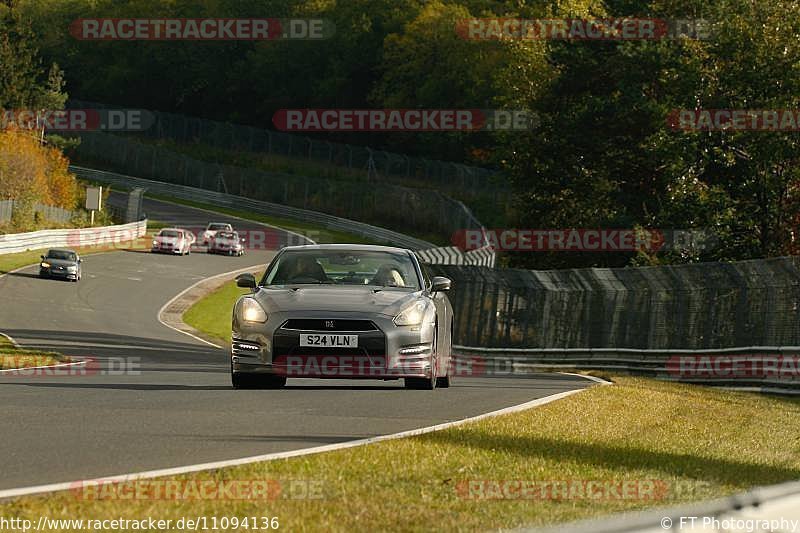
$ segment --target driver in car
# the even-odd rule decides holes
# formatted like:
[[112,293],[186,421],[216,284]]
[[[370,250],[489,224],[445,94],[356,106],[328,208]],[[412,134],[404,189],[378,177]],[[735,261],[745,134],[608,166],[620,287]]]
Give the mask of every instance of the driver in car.
[[317,260],[309,256],[299,255],[292,263],[287,262],[276,277],[286,283],[291,283],[296,281],[311,280],[323,283],[329,280],[322,267]]
[[395,265],[389,264],[385,264],[380,266],[376,273],[371,280],[371,284],[374,285],[394,287],[404,287],[405,283],[401,274]]

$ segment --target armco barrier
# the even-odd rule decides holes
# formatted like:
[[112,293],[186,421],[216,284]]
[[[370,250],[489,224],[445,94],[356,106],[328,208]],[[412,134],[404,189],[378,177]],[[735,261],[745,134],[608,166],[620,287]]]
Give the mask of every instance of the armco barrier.
[[69,170],[84,179],[96,182],[108,183],[120,188],[129,189],[142,188],[153,194],[177,198],[183,200],[229,208],[246,210],[255,213],[320,224],[328,228],[343,231],[381,242],[389,243],[415,250],[426,249],[434,247],[432,243],[383,228],[322,213],[268,202],[254,200],[244,197],[202,189],[140,178],[75,166],[71,166]]
[[[796,363],[800,358],[800,346],[759,346],[709,350],[641,350],[616,348],[610,349],[535,349],[487,348],[453,345],[457,359],[465,370],[475,366],[482,374],[503,373],[544,369],[569,370],[595,370],[642,375],[662,380],[721,386],[756,392],[766,392],[788,394],[800,394],[800,369]],[[759,368],[761,360],[785,358],[786,364],[777,366],[763,375],[747,371],[751,368]],[[742,365],[738,372],[734,370],[734,360],[744,364],[749,360],[758,364],[748,366]],[[688,358],[694,364],[685,369],[681,367],[681,358]]]
[[75,247],[89,244],[93,245],[114,244],[131,240],[145,235],[147,228],[147,219],[138,222],[122,225],[89,228],[45,230],[35,232],[0,235],[0,254],[6,254],[46,248]]

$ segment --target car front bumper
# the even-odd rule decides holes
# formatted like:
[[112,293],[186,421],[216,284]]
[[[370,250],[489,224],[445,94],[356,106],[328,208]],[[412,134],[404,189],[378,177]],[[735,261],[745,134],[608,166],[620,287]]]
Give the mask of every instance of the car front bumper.
[[182,254],[182,249],[170,246],[169,247],[165,246],[153,246],[151,250],[152,253],[161,253],[178,254]]
[[[433,371],[432,364],[433,324],[410,327],[395,327],[391,317],[384,316],[326,313],[304,314],[300,316],[281,313],[271,315],[267,324],[251,324],[234,322],[233,340],[231,348],[231,364],[234,372],[280,375],[290,377],[336,378],[357,379],[393,379],[411,377],[430,377]],[[299,347],[300,334],[338,334],[359,335],[358,348],[321,348]],[[292,329],[285,326],[290,319],[305,320],[346,320],[367,322],[375,325],[373,330],[351,330]]]
[[45,277],[59,278],[66,279],[78,279],[78,272],[51,268],[49,269],[40,268],[39,275]]

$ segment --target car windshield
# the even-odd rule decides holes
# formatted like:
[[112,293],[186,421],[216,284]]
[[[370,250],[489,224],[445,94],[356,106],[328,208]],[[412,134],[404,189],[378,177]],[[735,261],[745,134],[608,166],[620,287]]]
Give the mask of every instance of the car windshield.
[[180,232],[172,230],[162,230],[159,234],[159,236],[163,237],[167,237],[174,238],[180,237]]
[[216,223],[211,223],[213,224],[209,224],[208,229],[214,231],[222,230],[226,230],[230,229],[228,224]]
[[420,286],[416,269],[409,255],[401,252],[354,250],[323,250],[297,250],[287,251],[280,255],[271,266],[262,282],[263,286],[315,284],[332,284],[406,288],[418,290]]
[[46,257],[49,259],[61,260],[70,261],[77,261],[77,256],[74,252],[59,250],[49,250]]

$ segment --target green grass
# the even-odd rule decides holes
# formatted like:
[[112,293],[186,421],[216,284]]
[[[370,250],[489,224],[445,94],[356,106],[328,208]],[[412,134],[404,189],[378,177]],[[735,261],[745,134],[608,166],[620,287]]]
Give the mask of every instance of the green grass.
[[[109,245],[105,246],[71,247],[80,255],[85,256],[92,255],[98,253],[105,253],[135,246],[140,248],[143,247],[149,250],[149,244],[150,240],[160,227],[163,227],[163,223],[148,221],[148,230],[147,235],[135,242],[127,243],[121,243],[116,246]],[[38,263],[42,254],[46,254],[47,248],[41,249],[9,254],[0,254],[0,275],[5,274],[19,268]]]
[[59,363],[67,363],[72,361],[69,357],[55,352],[42,352],[34,350],[29,350],[17,348],[5,337],[0,334],[0,370],[52,365]]
[[[273,480],[285,487],[305,483],[319,488],[320,499],[301,500],[280,498],[266,501],[201,500],[197,501],[152,500],[98,501],[67,492],[49,496],[23,498],[0,506],[0,515],[37,520],[41,514],[51,517],[138,518],[147,516],[176,519],[183,516],[278,516],[281,529],[311,531],[439,530],[444,531],[487,530],[528,525],[538,526],[645,508],[684,503],[729,494],[755,486],[797,479],[800,474],[800,406],[799,401],[621,376],[615,386],[595,388],[539,408],[422,436],[327,453],[182,476],[176,480]],[[594,481],[617,483],[624,481],[655,482],[665,490],[654,499],[587,499],[582,497],[485,500],[465,497],[464,487],[473,480],[523,480],[531,482]]]
[[0,352],[0,370],[46,366],[53,365],[59,363],[68,363],[72,360],[67,356],[50,352],[38,352],[27,350],[14,350],[2,349]]
[[184,313],[183,318],[184,322],[198,330],[229,345],[231,338],[231,315],[234,304],[239,297],[248,291],[238,287],[235,282],[228,282],[195,303]]
[[161,200],[197,208],[209,210],[241,218],[274,226],[301,234],[321,244],[336,243],[363,244],[386,244],[384,243],[353,234],[291,219],[264,215],[215,205],[156,195],[148,194],[147,196],[157,200]]

